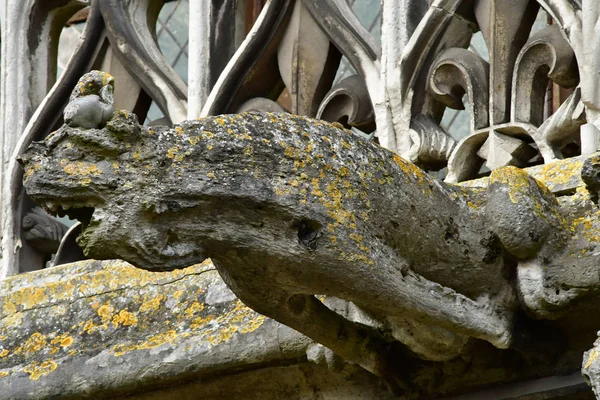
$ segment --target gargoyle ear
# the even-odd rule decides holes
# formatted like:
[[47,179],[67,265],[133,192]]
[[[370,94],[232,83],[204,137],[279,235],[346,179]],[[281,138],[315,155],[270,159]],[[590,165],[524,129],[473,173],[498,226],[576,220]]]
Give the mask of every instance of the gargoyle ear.
[[106,129],[116,141],[128,143],[132,144],[137,141],[141,133],[141,127],[135,114],[125,110],[117,110],[114,114],[113,118],[107,122]]

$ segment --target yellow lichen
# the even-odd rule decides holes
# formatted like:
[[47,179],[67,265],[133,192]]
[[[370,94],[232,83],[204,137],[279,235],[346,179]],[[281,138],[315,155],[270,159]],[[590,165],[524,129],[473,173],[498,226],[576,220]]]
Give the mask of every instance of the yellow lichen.
[[169,331],[155,335],[149,338],[145,341],[137,345],[127,345],[121,344],[114,346],[112,350],[115,356],[120,356],[130,351],[135,350],[151,349],[174,341],[177,336],[176,330],[169,330]]
[[194,314],[201,312],[204,308],[204,305],[198,302],[195,302],[187,308],[186,309],[184,313],[187,318],[191,318]]
[[117,328],[120,324],[124,326],[129,326],[137,324],[138,320],[134,314],[126,310],[121,310],[120,312],[113,316],[112,321],[113,327]]
[[167,157],[171,159],[175,158],[179,150],[180,149],[176,146],[172,146],[174,147],[169,148],[167,152]]
[[598,350],[595,348],[593,348],[588,357],[584,366],[585,369],[589,368],[598,358],[599,354]]
[[112,305],[108,304],[104,304],[97,309],[97,313],[105,324],[109,322],[111,320],[113,313],[114,309]]
[[41,165],[39,163],[36,163],[32,164],[28,164],[26,168],[25,167],[24,179],[28,179],[31,176],[37,171],[38,171],[41,169]]
[[177,291],[173,293],[173,297],[177,299],[183,295],[184,291],[182,290],[177,290]]
[[506,167],[493,171],[490,177],[490,184],[499,184],[506,185],[511,202],[516,204],[524,198],[530,199],[529,193],[531,185],[531,177],[522,169],[510,166],[511,167]]
[[57,368],[57,364],[52,360],[48,360],[41,363],[35,362],[31,363],[31,364],[24,368],[24,372],[30,374],[30,380],[38,380],[40,377],[49,375],[53,371]]
[[39,351],[47,345],[47,341],[46,336],[38,332],[36,332],[26,339],[25,343],[14,350],[14,354],[22,354],[26,355],[34,353]]
[[96,166],[95,164],[81,161],[73,162],[63,159],[61,161],[61,165],[66,173],[70,175],[81,176],[87,176],[92,175],[96,176],[101,175],[103,171]]
[[201,138],[200,136],[192,136],[188,138],[189,143],[193,146],[200,142]]
[[[160,294],[154,298],[143,303],[140,307],[139,311],[142,312],[153,312],[159,309],[161,303],[165,298],[166,297],[161,294]],[[183,291],[180,292],[183,293]]]
[[11,314],[17,311],[16,305],[10,302],[5,302],[3,306],[4,312],[7,314]]

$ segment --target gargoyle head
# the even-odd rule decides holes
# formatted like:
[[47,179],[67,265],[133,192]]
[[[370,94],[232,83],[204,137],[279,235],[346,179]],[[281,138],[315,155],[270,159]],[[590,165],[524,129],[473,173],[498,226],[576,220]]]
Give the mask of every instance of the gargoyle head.
[[[325,259],[323,251],[336,260],[340,254],[347,254],[348,262],[371,263],[371,251],[361,240],[372,207],[376,205],[365,185],[374,178],[360,172],[370,166],[367,158],[353,158],[349,148],[361,141],[327,124],[300,117],[254,113],[208,118],[198,121],[187,121],[173,128],[140,126],[133,115],[120,110],[102,129],[87,129],[65,125],[42,142],[35,143],[20,157],[25,171],[24,183],[28,194],[48,211],[80,219],[84,226],[78,241],[87,256],[99,259],[120,258],[142,268],[157,270],[180,268],[202,261],[206,257],[224,257],[236,249],[261,263],[268,258],[295,259],[301,264],[303,257]],[[335,131],[339,138],[322,135],[323,130]],[[367,145],[375,158],[381,149]],[[376,179],[389,181],[382,173]],[[360,220],[353,216],[354,211],[359,212]]]
[[[327,224],[354,226],[347,211],[334,211],[340,204],[332,204],[315,190],[322,200],[313,205],[306,202],[307,188],[319,175],[316,166],[310,177],[299,169],[300,164],[310,165],[311,136],[306,132],[321,129],[311,120],[295,117],[283,118],[270,114],[247,113],[235,116],[211,117],[198,121],[187,121],[173,128],[140,126],[135,116],[125,111],[118,111],[102,130],[64,125],[42,142],[34,143],[21,157],[24,172],[24,185],[30,197],[52,214],[65,215],[82,221],[83,231],[77,240],[87,256],[98,259],[121,258],[139,267],[154,270],[167,270],[185,267],[211,257],[222,256],[232,249],[242,248],[256,259],[277,255],[274,247],[287,254],[310,252],[325,242],[321,230]],[[348,240],[355,257],[365,258],[365,246],[340,237],[338,246]],[[331,175],[338,180],[349,175],[347,167],[343,167],[338,175]],[[296,154],[294,144],[306,148],[307,155]],[[290,156],[282,160],[276,155],[283,151]],[[361,202],[367,202],[356,193],[352,197]],[[324,166],[323,155],[314,160]],[[332,184],[323,189],[334,190]],[[323,138],[328,150],[331,145]],[[293,177],[288,171],[296,170]]]
[[103,129],[87,129],[65,125],[48,136],[44,141],[34,143],[19,159],[24,168],[24,183],[29,195],[48,212],[54,215],[65,216],[82,221],[84,231],[77,240],[89,257],[100,259],[120,257],[144,268],[153,269],[169,269],[187,266],[201,260],[205,257],[188,247],[171,247],[161,226],[147,225],[145,217],[154,206],[154,199],[145,201],[154,192],[153,183],[160,170],[155,152],[155,139],[167,128],[155,127],[150,131],[139,125],[136,116],[125,111],[118,111]]

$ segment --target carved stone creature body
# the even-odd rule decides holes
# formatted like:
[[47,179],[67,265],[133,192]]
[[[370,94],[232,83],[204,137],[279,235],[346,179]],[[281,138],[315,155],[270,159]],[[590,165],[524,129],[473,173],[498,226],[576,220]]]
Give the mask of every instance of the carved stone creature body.
[[[323,304],[313,295],[328,295],[349,301],[380,320],[413,321],[415,325],[432,326],[455,337],[479,338],[501,348],[519,345],[513,334],[514,316],[520,303],[534,318],[555,318],[565,311],[570,301],[599,283],[588,273],[589,282],[573,282],[571,290],[559,291],[561,282],[549,282],[544,272],[584,246],[596,248],[598,244],[571,240],[567,219],[553,194],[523,171],[513,167],[493,171],[488,190],[457,187],[434,180],[412,164],[382,148],[323,122],[289,115],[249,113],[187,121],[170,129],[163,127],[142,128],[131,114],[121,111],[101,129],[72,128],[66,125],[42,142],[34,143],[22,157],[27,191],[39,204],[60,204],[67,214],[84,221],[79,243],[90,258],[121,258],[148,270],[166,270],[182,268],[210,257],[228,285],[248,306],[299,331],[368,370],[397,382],[405,371],[407,355],[375,329],[350,321]],[[597,264],[597,257],[587,262],[592,270]]]

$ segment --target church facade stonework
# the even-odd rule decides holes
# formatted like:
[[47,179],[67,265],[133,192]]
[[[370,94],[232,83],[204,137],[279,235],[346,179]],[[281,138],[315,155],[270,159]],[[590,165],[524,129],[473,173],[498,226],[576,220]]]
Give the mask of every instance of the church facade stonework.
[[[222,68],[204,64],[190,74],[219,76],[200,91],[191,83],[187,88],[164,61],[154,42],[152,24],[162,3],[144,0],[128,2],[91,2],[82,41],[65,72],[41,102],[9,154],[3,180],[3,275],[15,275],[0,282],[0,387],[12,398],[69,398],[131,396],[138,398],[199,398],[197,391],[206,390],[206,398],[400,398],[591,399],[600,395],[600,362],[596,339],[600,285],[600,157],[599,80],[600,6],[590,0],[485,0],[383,1],[382,44],[378,45],[342,0],[271,0]],[[226,22],[218,2],[203,4],[214,19],[189,21],[208,59]],[[461,136],[442,127],[445,110],[467,108],[468,132]],[[158,104],[166,118],[142,125],[150,98]],[[475,32],[480,32],[487,47],[487,58],[468,49]],[[343,55],[357,74],[339,81],[334,78]],[[80,221],[67,231],[51,215]],[[105,72],[92,69],[96,65],[113,65]]]

